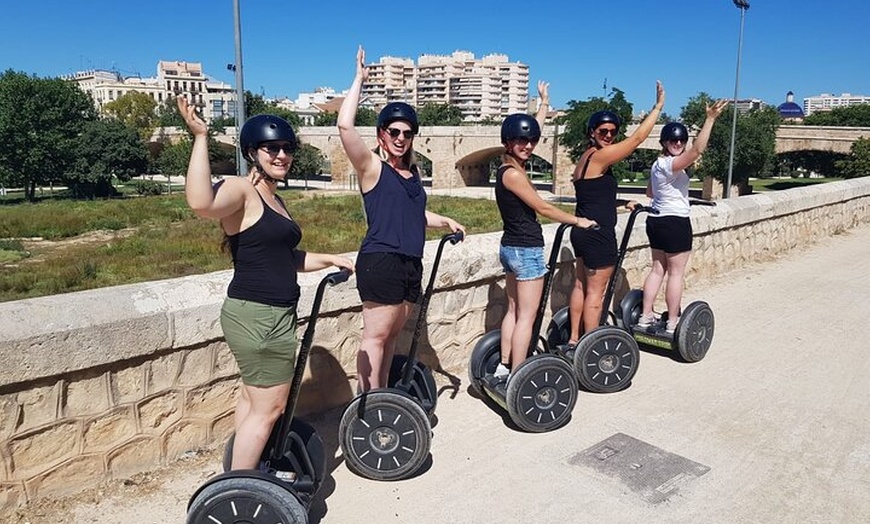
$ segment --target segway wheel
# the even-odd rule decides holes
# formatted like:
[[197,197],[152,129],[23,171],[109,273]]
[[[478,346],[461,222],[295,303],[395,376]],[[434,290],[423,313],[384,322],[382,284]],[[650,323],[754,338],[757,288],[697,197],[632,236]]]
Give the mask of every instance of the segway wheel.
[[619,391],[627,387],[635,374],[639,364],[639,352],[637,343],[627,331],[613,326],[601,326],[589,332],[581,338],[577,345],[574,356],[574,371],[581,386],[591,392],[608,393]]
[[292,491],[264,479],[244,477],[226,477],[203,488],[189,504],[186,524],[213,524],[217,522],[224,524],[273,524],[277,522],[288,524],[308,524],[307,508],[299,501]]
[[413,475],[423,464],[428,457],[431,444],[431,428],[428,415],[418,402],[396,390],[375,390],[358,396],[344,409],[339,428],[339,438],[346,465],[353,472],[365,478],[383,481],[400,480]]
[[563,358],[554,355],[540,354],[529,358],[513,371],[508,381],[505,399],[510,417],[515,424],[522,430],[535,433],[547,432],[561,427],[569,421],[577,399],[578,389],[571,367]]
[[676,331],[676,343],[679,354],[686,362],[698,362],[704,358],[712,342],[714,333],[715,321],[712,310],[706,302],[696,301],[688,305],[681,316]]
[[[418,360],[415,365],[411,373],[409,394],[417,399],[426,412],[431,416],[435,410],[437,403],[437,386],[432,371],[424,364]],[[396,355],[393,359],[391,365],[388,382],[388,387],[393,388],[401,380],[404,368],[408,361],[407,355]]]
[[570,315],[568,307],[564,307],[556,312],[553,316],[547,329],[547,334],[546,338],[549,349],[557,349],[567,344],[570,337]]
[[487,333],[478,341],[473,349],[468,367],[469,383],[473,391],[479,395],[482,394],[482,382],[486,375],[494,373],[500,361],[501,355],[501,335],[500,328]]
[[[312,496],[318,491],[325,477],[326,465],[326,453],[321,439],[312,426],[298,418],[294,418],[291,422],[285,441],[285,452],[284,457],[274,461],[269,454],[278,430],[273,429],[273,433],[260,459],[257,469],[266,473],[273,474],[280,472],[293,472],[304,487],[299,488],[300,494],[304,492]],[[235,433],[232,433],[225,446],[222,465],[225,472],[231,471]]]
[[632,332],[634,326],[636,326],[642,314],[643,306],[643,291],[639,289],[633,289],[626,294],[621,301],[616,312],[617,325]]

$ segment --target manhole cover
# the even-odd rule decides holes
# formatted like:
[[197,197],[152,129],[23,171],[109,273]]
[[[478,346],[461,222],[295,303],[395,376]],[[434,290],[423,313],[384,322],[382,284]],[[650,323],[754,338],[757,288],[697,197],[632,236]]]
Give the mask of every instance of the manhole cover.
[[664,450],[624,434],[618,433],[568,458],[568,464],[587,467],[606,476],[616,479],[649,503],[658,503],[666,500],[690,482],[709,471],[709,467]]

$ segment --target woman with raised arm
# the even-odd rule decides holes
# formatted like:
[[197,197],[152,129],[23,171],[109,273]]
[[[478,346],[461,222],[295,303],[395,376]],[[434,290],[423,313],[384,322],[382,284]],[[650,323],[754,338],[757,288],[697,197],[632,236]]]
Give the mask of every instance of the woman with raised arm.
[[690,217],[690,205],[688,196],[689,176],[686,171],[701,155],[706,149],[714,123],[728,104],[728,100],[720,100],[706,107],[706,119],[691,147],[687,147],[688,130],[682,123],[671,122],[663,126],[660,136],[661,152],[652,167],[646,196],[652,198],[651,206],[658,213],[649,215],[646,220],[646,231],[651,248],[652,266],[645,280],[643,288],[643,309],[638,326],[647,328],[655,322],[653,306],[662,283],[667,274],[665,297],[668,314],[665,330],[673,334],[679,320],[685,272],[691,252],[693,235]]
[[357,259],[357,286],[363,309],[363,329],[361,345],[357,357],[358,389],[362,392],[386,386],[395,349],[395,342],[421,293],[422,260],[426,228],[447,228],[454,232],[465,231],[464,227],[452,219],[426,210],[427,198],[414,157],[413,140],[419,129],[416,111],[404,102],[391,102],[380,111],[377,121],[377,145],[372,151],[354,126],[363,83],[368,76],[363,47],[359,47],[356,58],[356,75],[338,113],[338,127],[341,143],[356,173],[363,200],[368,229],[361,245]]
[[583,153],[574,169],[573,179],[576,195],[576,214],[595,220],[601,227],[596,230],[572,230],[571,241],[575,256],[575,283],[569,301],[570,329],[568,346],[576,344],[582,334],[591,330],[599,325],[607,283],[614,271],[617,258],[617,246],[615,230],[617,219],[616,208],[621,205],[633,210],[636,201],[617,201],[617,191],[618,183],[612,171],[612,166],[632,154],[649,135],[658,120],[665,101],[665,93],[661,82],[656,82],[656,103],[632,135],[620,141],[615,141],[621,125],[618,115],[608,110],[598,111],[589,117],[587,124],[588,149]]
[[227,178],[213,185],[207,149],[207,126],[183,96],[177,99],[179,110],[194,138],[185,184],[185,195],[190,208],[199,216],[218,220],[233,260],[234,272],[221,311],[220,322],[226,341],[238,365],[242,382],[241,394],[235,410],[235,436],[232,457],[232,469],[255,469],[275,422],[284,410],[294,372],[297,343],[296,332],[296,306],[300,293],[296,272],[314,271],[333,266],[354,270],[352,261],[340,256],[307,252],[297,249],[303,233],[276,192],[278,182],[283,181],[289,172],[297,146],[296,136],[291,126],[282,118],[271,115],[257,115],[246,121],[239,134],[242,153],[251,166],[246,176]]
[[494,373],[495,378],[508,380],[511,371],[526,359],[531,339],[534,322],[540,302],[547,268],[544,253],[544,240],[541,225],[537,218],[539,214],[552,220],[585,228],[595,227],[594,221],[562,211],[539,196],[530,179],[525,167],[539,141],[549,105],[548,83],[538,81],[539,105],[536,117],[521,113],[506,116],[501,128],[501,141],[505,148],[501,165],[496,173],[495,196],[504,227],[498,256],[505,272],[505,289],[507,297],[507,309],[501,325],[501,360]]

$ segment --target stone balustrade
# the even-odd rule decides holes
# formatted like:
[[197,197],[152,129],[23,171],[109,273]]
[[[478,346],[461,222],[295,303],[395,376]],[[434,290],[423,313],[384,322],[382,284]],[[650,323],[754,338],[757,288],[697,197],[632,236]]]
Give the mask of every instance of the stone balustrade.
[[[187,451],[220,446],[232,429],[232,415],[239,384],[236,366],[221,336],[218,317],[230,271],[10,302],[0,305],[0,515],[39,497],[67,495],[110,479],[123,478],[174,461]],[[800,247],[870,220],[870,177],[722,200],[716,207],[693,207],[695,249],[687,276],[688,290],[697,282]],[[500,233],[470,236],[462,245],[446,245],[421,342],[421,359],[436,371],[439,382],[465,380],[467,359],[476,340],[499,323],[504,311],[503,275],[497,256]],[[354,280],[326,290],[298,411],[303,416],[348,402],[356,388],[354,371],[362,324],[360,306]],[[617,298],[629,288],[639,286],[650,261],[642,217],[635,225]],[[562,247],[549,312],[566,304],[573,277],[572,255],[567,242]],[[306,325],[314,289],[325,272],[301,275],[300,335]],[[398,347],[408,348],[415,323],[409,320]],[[428,243],[423,267],[429,268],[436,243]],[[553,238],[556,225],[545,226],[545,238]]]

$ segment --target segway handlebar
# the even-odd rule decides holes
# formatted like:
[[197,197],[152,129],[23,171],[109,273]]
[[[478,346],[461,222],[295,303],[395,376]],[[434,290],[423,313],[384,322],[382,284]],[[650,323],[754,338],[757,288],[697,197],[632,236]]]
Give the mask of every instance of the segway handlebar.
[[450,241],[454,245],[464,240],[464,233],[461,231],[457,231],[446,235],[442,239]]
[[690,199],[689,203],[691,207],[692,206],[696,205],[705,206],[715,206],[717,205],[715,201],[704,200],[698,199]]
[[328,274],[325,278],[324,276],[324,281],[331,286],[333,286],[347,281],[351,274],[351,270],[344,268],[339,269],[341,270]]

